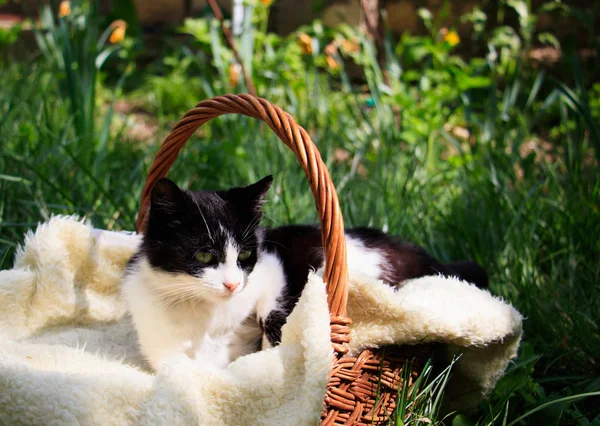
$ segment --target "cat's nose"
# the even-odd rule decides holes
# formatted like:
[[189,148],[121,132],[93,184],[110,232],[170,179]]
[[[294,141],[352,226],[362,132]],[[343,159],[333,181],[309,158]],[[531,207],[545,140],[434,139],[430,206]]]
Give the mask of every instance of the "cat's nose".
[[239,285],[240,284],[239,282],[235,283],[232,283],[226,282],[222,284],[227,288],[227,290],[231,293],[233,293]]

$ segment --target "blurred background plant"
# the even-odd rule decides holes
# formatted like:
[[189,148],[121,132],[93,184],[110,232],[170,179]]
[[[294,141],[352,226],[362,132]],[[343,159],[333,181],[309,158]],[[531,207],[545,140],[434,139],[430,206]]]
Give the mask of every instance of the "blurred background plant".
[[[525,317],[525,339],[520,354],[492,395],[476,412],[441,414],[438,395],[443,391],[444,374],[423,383],[422,392],[411,394],[410,413],[400,406],[395,424],[431,423],[460,425],[523,424],[600,424],[599,305],[600,251],[600,130],[599,40],[596,29],[600,6],[594,2],[586,8],[561,1],[481,1],[460,18],[451,13],[451,2],[445,0],[437,11],[417,9],[421,31],[394,34],[390,29],[393,16],[382,13],[380,37],[348,23],[331,26],[318,19],[285,35],[270,31],[276,1],[247,0],[224,21],[232,32],[237,53],[258,94],[285,108],[313,135],[336,183],[347,225],[372,225],[421,244],[443,261],[474,259],[490,270],[492,292],[516,305]],[[33,27],[36,48],[17,60],[4,53],[0,68],[4,88],[0,93],[0,267],[8,268],[25,231],[52,214],[82,214],[104,229],[133,229],[139,195],[154,151],[176,120],[199,100],[226,93],[247,92],[248,86],[238,61],[210,7],[172,27],[141,30],[131,2],[115,2],[115,8],[103,12],[97,2],[54,3],[41,9],[39,20],[2,30],[0,44],[6,52],[27,36],[22,28]],[[316,222],[312,198],[294,159],[265,127],[245,117],[225,116],[201,129],[181,154],[170,176],[186,187],[213,188],[245,183],[274,172],[275,182],[267,208],[266,224]],[[585,35],[582,41],[548,27],[547,20],[564,18]]]
[[[101,24],[102,18],[99,14],[97,2],[74,2],[63,0],[58,5],[57,11],[48,5],[42,7],[38,24],[34,26],[37,45],[43,58],[47,63],[47,67],[58,81],[62,99],[68,101],[71,118],[74,124],[73,128],[79,143],[86,144],[91,139],[99,137],[98,147],[104,146],[107,141],[112,111],[108,110],[103,121],[98,121],[97,92],[99,84],[99,73],[107,60],[121,52],[121,59],[127,60],[132,46],[131,40],[124,41],[128,23],[121,19],[113,21],[101,32]],[[131,69],[130,65],[122,74],[112,91],[117,93],[122,87],[125,78]],[[102,122],[102,128],[97,133],[96,122]]]

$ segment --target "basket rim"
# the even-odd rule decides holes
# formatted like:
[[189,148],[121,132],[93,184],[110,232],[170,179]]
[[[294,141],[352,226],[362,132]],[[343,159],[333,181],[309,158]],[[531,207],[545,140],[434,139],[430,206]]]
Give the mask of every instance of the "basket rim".
[[[343,219],[336,190],[325,164],[316,146],[305,129],[299,125],[289,113],[265,99],[248,94],[228,94],[201,101],[180,119],[163,142],[150,167],[142,194],[136,225],[136,232],[143,232],[147,222],[152,188],[157,181],[167,175],[182,148],[197,129],[214,118],[227,114],[240,114],[264,121],[286,146],[292,150],[305,173],[313,195],[321,226],[321,232],[325,258],[325,268],[323,279],[326,284],[328,303],[333,323],[347,325],[346,308],[348,289],[345,237]],[[344,338],[339,344],[343,344],[348,340]]]

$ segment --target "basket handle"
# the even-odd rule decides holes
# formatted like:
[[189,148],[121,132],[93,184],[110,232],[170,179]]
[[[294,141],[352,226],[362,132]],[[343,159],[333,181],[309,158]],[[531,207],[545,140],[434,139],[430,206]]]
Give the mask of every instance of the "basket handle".
[[334,335],[338,337],[337,344],[346,343],[349,339],[341,329],[350,322],[346,317],[347,289],[347,272],[346,249],[343,220],[336,191],[326,166],[322,160],[318,150],[305,129],[298,125],[291,115],[264,99],[246,94],[219,96],[199,103],[178,122],[163,143],[152,164],[142,194],[141,205],[136,224],[136,232],[140,232],[146,227],[151,191],[157,181],[166,176],[182,148],[192,134],[201,126],[213,118],[226,114],[235,113],[263,120],[294,153],[305,173],[312,191],[319,217],[326,262],[324,276],[324,280],[327,284],[328,302],[333,324],[337,324],[332,330],[332,339],[338,352],[343,352],[342,348],[336,347]]

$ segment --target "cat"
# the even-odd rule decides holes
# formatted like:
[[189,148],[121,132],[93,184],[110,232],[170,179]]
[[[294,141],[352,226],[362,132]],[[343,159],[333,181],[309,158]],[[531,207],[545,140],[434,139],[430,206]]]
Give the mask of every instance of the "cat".
[[[310,271],[322,267],[324,260],[319,227],[310,225],[293,225],[276,228],[260,228],[263,202],[273,180],[271,175],[251,185],[220,191],[191,192],[180,189],[168,179],[161,179],[152,189],[148,225],[139,250],[132,258],[124,276],[123,290],[138,336],[142,352],[155,371],[171,356],[181,353],[222,367],[242,355],[280,344],[282,327],[301,294]],[[485,270],[473,262],[441,264],[420,248],[371,228],[355,228],[346,230],[349,276],[361,273],[395,286],[407,279],[436,274],[453,275],[483,287],[487,286],[488,279]]]
[[[348,274],[350,278],[359,274],[377,279],[393,287],[399,286],[406,280],[431,275],[454,276],[483,288],[488,288],[488,276],[486,271],[475,262],[459,262],[451,264],[441,264],[423,249],[373,228],[359,227],[345,230],[347,251]],[[320,228],[312,225],[294,225],[264,230],[261,250],[265,253],[273,253],[280,260],[285,276],[285,286],[272,286],[280,290],[278,294],[269,295],[273,300],[268,304],[273,307],[267,315],[259,311],[259,322],[263,335],[262,349],[277,345],[281,338],[281,328],[301,295],[310,270],[317,270],[325,265]]]
[[249,275],[254,269],[260,274],[262,270],[277,269],[277,265],[270,265],[268,254],[257,267],[260,234],[257,228],[262,216],[260,207],[273,177],[268,177],[257,183],[243,188],[233,188],[226,191],[202,192],[183,191],[168,179],[162,179],[155,184],[151,193],[148,224],[139,248],[128,263],[122,283],[122,291],[137,333],[141,351],[154,371],[173,355],[181,354],[222,367],[241,355],[253,352],[260,348],[260,332],[253,312],[262,293],[276,290],[250,281]]

